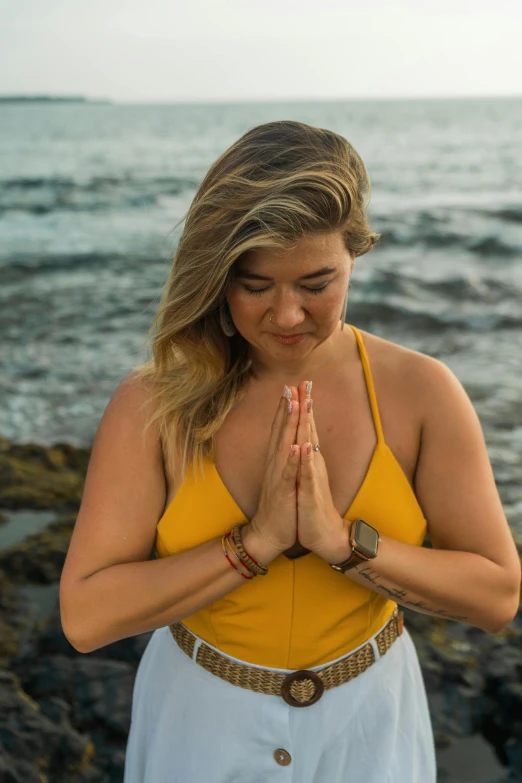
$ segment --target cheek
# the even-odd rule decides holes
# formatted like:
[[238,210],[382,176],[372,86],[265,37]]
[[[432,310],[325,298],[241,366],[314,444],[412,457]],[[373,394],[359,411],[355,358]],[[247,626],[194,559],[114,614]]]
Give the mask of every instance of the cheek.
[[336,318],[342,303],[342,298],[339,300],[339,294],[333,291],[331,293],[327,292],[317,297],[319,300],[314,307],[314,312],[321,312],[327,319],[329,315],[332,320]]
[[237,317],[253,315],[257,312],[266,309],[266,303],[264,304],[261,296],[257,297],[241,291],[237,291],[235,292],[231,292],[228,298],[229,307]]

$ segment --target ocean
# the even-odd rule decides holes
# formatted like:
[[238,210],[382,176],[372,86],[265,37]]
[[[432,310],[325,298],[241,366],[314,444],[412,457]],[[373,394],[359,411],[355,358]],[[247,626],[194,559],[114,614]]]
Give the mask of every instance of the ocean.
[[173,229],[190,204],[197,187],[212,162],[248,128],[274,119],[292,119],[331,129],[348,138],[364,160],[373,186],[368,217],[383,237],[374,250],[356,260],[346,320],[366,330],[443,360],[462,382],[478,413],[506,515],[514,531],[522,532],[522,98],[501,99],[367,100],[341,102],[154,105],[108,104],[8,104],[0,106],[0,435],[19,442],[90,444],[106,404],[123,375],[146,357],[146,333],[153,319],[180,231]]

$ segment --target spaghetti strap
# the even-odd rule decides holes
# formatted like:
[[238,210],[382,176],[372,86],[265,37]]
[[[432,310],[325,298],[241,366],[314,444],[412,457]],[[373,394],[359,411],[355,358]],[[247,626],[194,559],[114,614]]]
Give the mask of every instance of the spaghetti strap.
[[378,444],[385,445],[384,437],[379,410],[369,360],[363,340],[362,336],[357,328],[353,325],[349,324],[355,335],[357,342],[362,363],[373,419],[375,429],[377,437]]

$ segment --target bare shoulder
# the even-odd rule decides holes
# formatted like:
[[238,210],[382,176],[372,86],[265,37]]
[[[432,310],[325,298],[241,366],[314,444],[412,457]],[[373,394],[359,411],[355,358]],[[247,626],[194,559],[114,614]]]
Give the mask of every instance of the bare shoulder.
[[161,497],[165,489],[162,448],[157,424],[153,422],[147,427],[148,421],[154,407],[151,390],[135,371],[130,371],[119,383],[108,403],[99,425],[93,445],[91,460],[103,459],[103,461],[119,462],[129,476],[136,472],[138,476],[147,477],[155,491],[158,507],[161,507]]
[[113,564],[148,559],[154,543],[157,523],[165,502],[166,488],[160,443],[155,425],[145,428],[150,408],[150,391],[131,371],[117,386],[106,407],[95,435],[88,467],[82,499],[62,576],[62,590],[66,593],[69,586],[86,577]]
[[152,405],[151,392],[150,388],[141,379],[136,371],[132,370],[122,378],[109,401],[106,409],[106,413],[112,409],[117,409],[118,414],[128,418],[138,426],[142,428]]
[[157,425],[153,422],[150,426],[146,426],[154,405],[151,390],[135,371],[130,371],[119,383],[109,401],[104,412],[93,445],[93,453],[99,441],[103,441],[106,447],[111,443],[122,445],[126,437],[132,439],[139,448],[145,459],[158,467],[163,462],[160,436]]
[[382,367],[386,367],[390,369],[399,369],[403,371],[407,369],[414,371],[429,372],[429,367],[436,365],[436,364],[444,366],[441,361],[429,355],[384,338],[359,328],[364,341],[372,367],[374,363]]
[[443,396],[447,383],[462,386],[448,366],[434,357],[391,341],[360,329],[377,387],[386,390],[386,395],[381,395],[380,399],[392,398],[397,402],[403,401],[407,406],[410,413],[421,424],[425,422],[430,410],[430,401],[439,394]]

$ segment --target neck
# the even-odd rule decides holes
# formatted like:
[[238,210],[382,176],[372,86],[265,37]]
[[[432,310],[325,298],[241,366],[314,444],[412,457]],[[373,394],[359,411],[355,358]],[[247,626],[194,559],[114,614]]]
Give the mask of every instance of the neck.
[[308,350],[299,344],[295,346],[286,346],[275,343],[278,356],[262,351],[255,346],[250,347],[249,355],[252,361],[251,369],[255,380],[265,383],[284,384],[297,386],[305,379],[312,380],[324,371],[328,366],[337,361],[341,353],[347,356],[346,345],[353,336],[352,331],[346,324],[341,332],[341,321],[332,333],[322,340],[308,337]]

